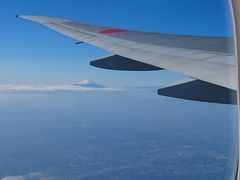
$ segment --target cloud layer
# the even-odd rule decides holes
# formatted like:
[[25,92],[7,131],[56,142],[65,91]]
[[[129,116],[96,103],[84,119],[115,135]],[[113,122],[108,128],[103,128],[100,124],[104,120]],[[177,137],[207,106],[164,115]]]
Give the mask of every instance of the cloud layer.
[[36,179],[45,180],[53,180],[57,178],[50,176],[49,176],[45,174],[41,173],[30,173],[28,174],[16,176],[6,176],[0,179],[1,180],[32,180]]
[[0,85],[0,91],[8,91],[6,92],[15,91],[35,91],[46,92],[63,91],[117,91],[117,89],[116,88],[106,87],[102,88],[86,87],[77,86],[67,85],[39,85],[21,84],[3,84],[5,85]]
[[101,85],[89,80],[84,80],[80,82],[73,85],[44,85],[24,84],[0,84],[0,92],[63,92],[77,92],[96,91],[118,91],[118,89],[106,86]]

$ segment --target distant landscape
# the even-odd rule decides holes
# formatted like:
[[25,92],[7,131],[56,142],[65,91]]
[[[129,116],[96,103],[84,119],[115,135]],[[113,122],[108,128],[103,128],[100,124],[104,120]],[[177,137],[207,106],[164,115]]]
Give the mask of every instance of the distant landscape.
[[0,115],[0,180],[51,179],[175,179],[229,179],[235,160],[234,155],[235,149],[234,130],[235,118],[231,116],[235,111],[235,107],[231,106],[193,102],[158,96],[151,91],[144,89],[140,91],[135,90],[123,91],[84,91],[77,93],[67,92],[51,93],[47,92],[23,93],[1,92]]

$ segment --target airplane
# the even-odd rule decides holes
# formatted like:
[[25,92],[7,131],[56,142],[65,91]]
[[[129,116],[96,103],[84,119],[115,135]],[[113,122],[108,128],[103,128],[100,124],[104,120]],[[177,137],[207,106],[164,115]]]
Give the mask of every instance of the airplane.
[[158,90],[159,95],[191,100],[216,103],[233,104],[237,104],[237,95],[236,64],[233,48],[233,39],[224,37],[208,37],[181,35],[176,35],[160,33],[151,33],[99,26],[81,23],[72,20],[60,18],[43,16],[37,16],[17,15],[18,18],[30,20],[41,24],[62,34],[77,40],[77,44],[82,43],[87,43],[103,49],[111,53],[111,55],[91,61],[90,65],[104,69],[132,71],[144,71],[167,70],[176,72],[187,76],[187,78],[178,82],[165,86]]
[[[100,26],[83,23],[68,19],[44,16],[17,15],[16,17],[36,22],[41,24],[55,31],[78,41],[76,44],[86,43],[108,51],[111,55],[90,61],[90,65],[95,67],[112,70],[133,71],[147,71],[166,70],[185,75],[187,78],[182,80],[158,89],[158,94],[165,96],[190,100],[214,103],[231,104],[238,104],[239,88],[237,66],[239,66],[236,55],[238,51],[236,47],[240,32],[240,18],[236,18],[240,10],[240,2],[237,0],[232,0],[231,8],[232,6],[234,20],[236,31],[236,38],[183,35],[179,35],[163,33],[152,33]],[[240,179],[239,165],[237,163],[235,179]]]

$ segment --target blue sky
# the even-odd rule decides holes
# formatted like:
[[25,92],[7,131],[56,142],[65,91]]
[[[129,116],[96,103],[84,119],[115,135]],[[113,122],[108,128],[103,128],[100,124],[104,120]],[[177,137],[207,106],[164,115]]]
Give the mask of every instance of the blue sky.
[[178,74],[167,72],[125,72],[111,71],[94,68],[89,65],[90,60],[104,56],[109,53],[86,44],[78,45],[74,44],[76,41],[58,34],[39,25],[15,18],[16,14],[44,15],[71,18],[80,21],[114,27],[154,32],[160,32],[184,34],[224,36],[231,36],[230,24],[226,10],[227,4],[227,0],[203,0],[199,1],[195,0],[123,0],[119,1],[107,0],[50,0],[1,0],[0,5],[1,9],[0,14],[0,20],[1,24],[0,33],[0,83],[13,83],[54,84],[72,84],[84,79],[91,79],[104,84],[108,84],[117,86],[126,85],[147,85],[160,85],[180,78]]

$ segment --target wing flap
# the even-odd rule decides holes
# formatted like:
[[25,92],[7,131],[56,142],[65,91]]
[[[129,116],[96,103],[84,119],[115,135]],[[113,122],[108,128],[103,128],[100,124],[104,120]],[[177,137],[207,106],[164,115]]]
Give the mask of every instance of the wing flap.
[[95,67],[112,70],[132,71],[149,71],[162,70],[164,69],[155,66],[144,63],[131,59],[127,58],[117,55],[112,55],[99,59],[95,60],[90,62],[90,65]]
[[192,100],[206,102],[214,103],[231,104],[236,104],[237,100],[236,95],[237,97],[236,91],[223,87],[206,82],[199,80],[198,80],[190,78],[187,79],[162,88],[158,90],[158,95],[166,96],[171,97],[189,100]]

